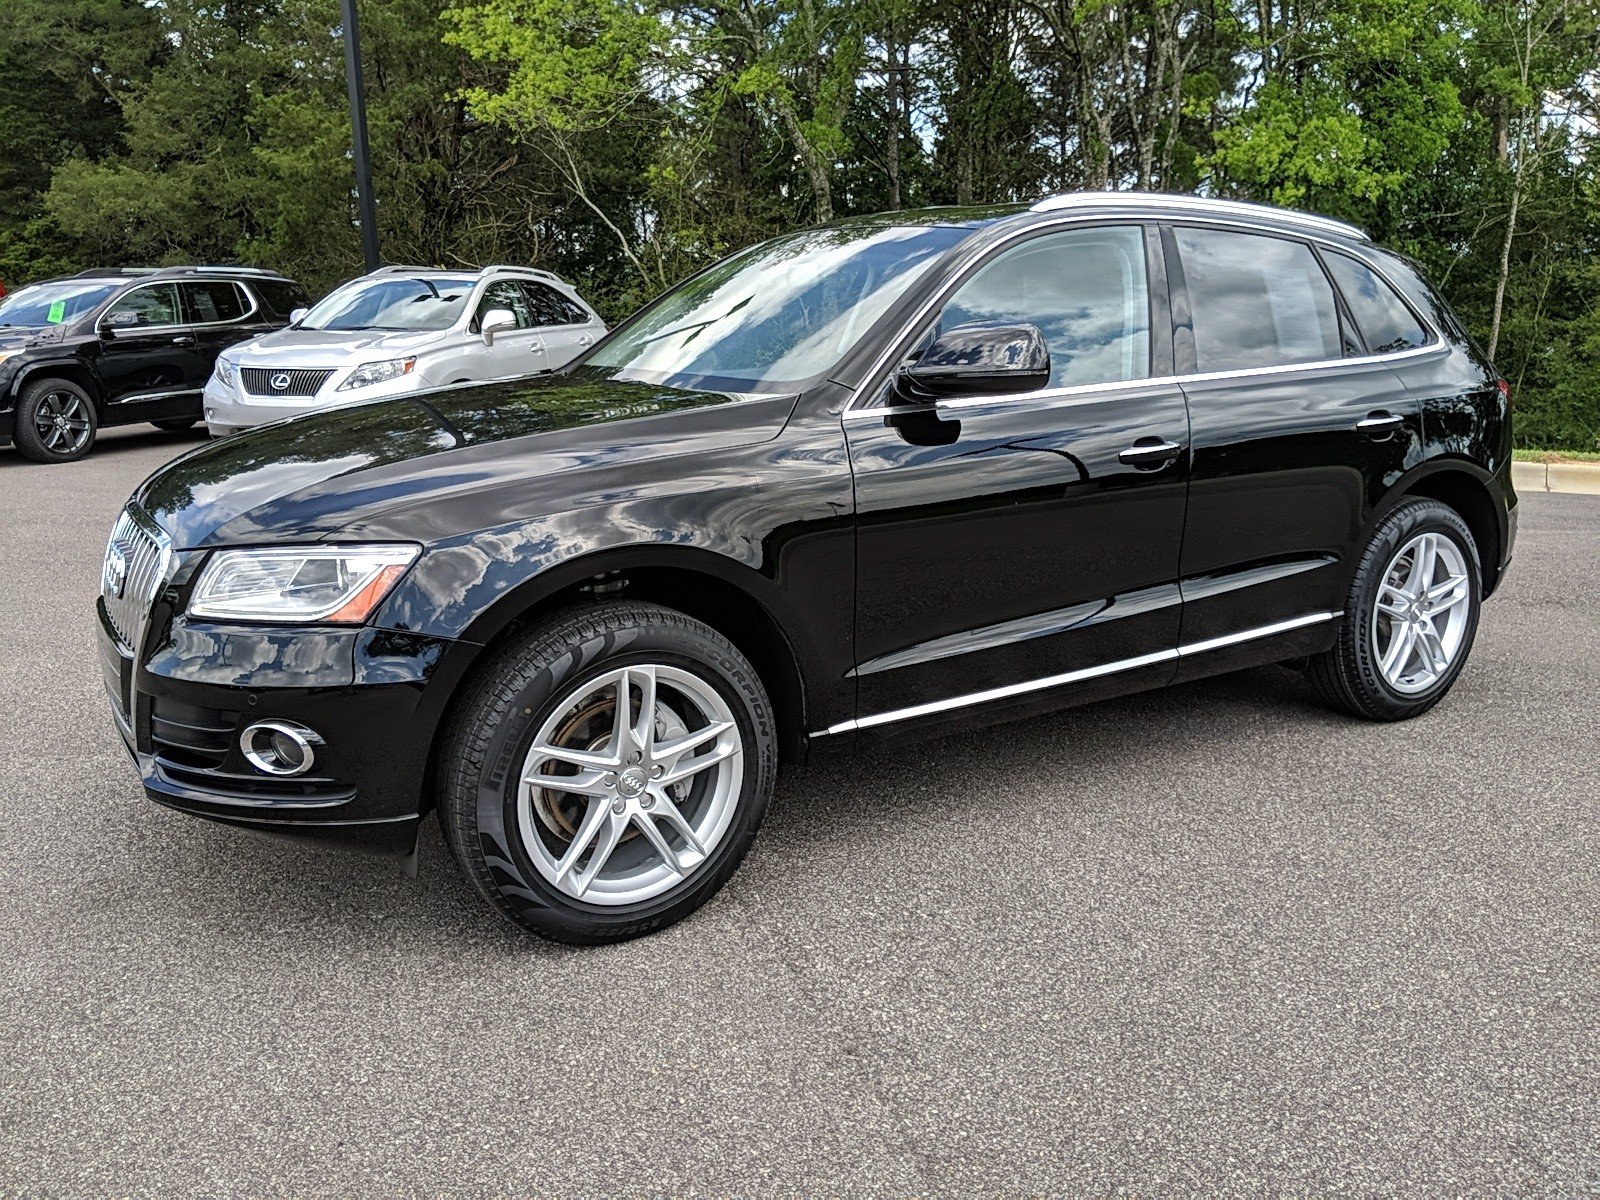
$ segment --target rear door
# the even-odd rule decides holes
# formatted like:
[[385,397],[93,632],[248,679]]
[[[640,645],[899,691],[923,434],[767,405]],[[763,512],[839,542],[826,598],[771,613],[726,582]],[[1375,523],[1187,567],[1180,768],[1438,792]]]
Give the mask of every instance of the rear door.
[[112,303],[99,319],[99,373],[105,393],[107,422],[113,423],[148,420],[197,412],[200,393],[212,365],[199,348],[199,337],[185,320],[176,282],[164,281],[139,285]]
[[178,287],[185,317],[194,336],[204,373],[201,377],[201,387],[213,368],[217,355],[227,347],[273,328],[256,302],[237,282],[223,279],[202,279],[179,282]]
[[1166,230],[1169,258],[1175,258],[1176,355],[1189,404],[1192,445],[1190,492],[1182,559],[1184,663],[1179,677],[1189,678],[1315,645],[1341,610],[1352,564],[1375,504],[1421,451],[1420,411],[1381,355],[1370,355],[1360,342],[1312,243],[1292,236],[1183,223]]
[[1059,702],[1061,698],[1158,685],[1172,678],[1179,625],[1178,569],[1187,477],[1187,421],[1182,391],[1171,376],[1170,323],[1158,242],[1152,230],[1133,224],[1048,231],[1001,251],[956,288],[939,312],[936,328],[981,321],[1034,324],[1044,333],[1051,355],[1051,384],[1037,393],[960,399],[940,407],[852,411],[846,425],[857,496],[857,678],[861,728],[898,723],[999,702],[1014,711]]
[[532,280],[521,280],[520,285],[527,297],[530,310],[541,330],[551,369],[565,365],[591,346],[599,335],[593,315],[556,289]]

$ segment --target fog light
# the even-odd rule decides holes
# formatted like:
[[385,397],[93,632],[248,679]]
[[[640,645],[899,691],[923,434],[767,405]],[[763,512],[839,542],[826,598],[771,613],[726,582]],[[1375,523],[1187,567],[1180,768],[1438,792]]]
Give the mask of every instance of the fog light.
[[252,724],[240,734],[240,746],[247,760],[259,770],[275,776],[297,776],[309,771],[315,760],[315,747],[323,745],[323,738],[307,727],[288,721],[270,720]]

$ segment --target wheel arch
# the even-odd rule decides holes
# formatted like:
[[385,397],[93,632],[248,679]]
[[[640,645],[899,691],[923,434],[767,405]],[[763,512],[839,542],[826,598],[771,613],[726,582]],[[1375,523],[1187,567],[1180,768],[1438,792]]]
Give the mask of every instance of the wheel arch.
[[1493,477],[1470,459],[1453,459],[1430,460],[1400,480],[1388,494],[1384,503],[1374,515],[1373,525],[1401,502],[1415,498],[1429,498],[1444,504],[1460,515],[1474,538],[1483,578],[1483,593],[1486,598],[1494,592],[1500,580],[1502,553],[1506,537],[1504,505],[1498,501]]
[[11,387],[11,398],[14,403],[20,400],[22,392],[33,383],[42,379],[55,378],[64,379],[83,389],[95,407],[97,420],[104,423],[105,413],[104,395],[98,377],[92,369],[80,361],[72,359],[60,359],[25,365],[19,372]]
[[451,681],[431,740],[425,777],[430,781],[424,800],[424,811],[433,805],[441,748],[454,713],[480,667],[506,643],[543,618],[576,604],[614,598],[659,604],[700,620],[726,637],[751,661],[768,692],[778,724],[780,757],[791,762],[804,755],[807,689],[793,635],[760,592],[773,586],[757,573],[712,552],[685,547],[654,546],[599,552],[577,558],[540,574],[478,616],[462,635],[462,640],[478,647]]

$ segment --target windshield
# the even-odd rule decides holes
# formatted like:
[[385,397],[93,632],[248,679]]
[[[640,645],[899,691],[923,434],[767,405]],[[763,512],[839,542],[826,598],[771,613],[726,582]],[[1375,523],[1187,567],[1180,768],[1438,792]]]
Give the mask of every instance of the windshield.
[[61,281],[23,287],[0,302],[0,326],[38,327],[68,323],[93,310],[122,285],[118,282]]
[[462,314],[475,282],[469,278],[390,277],[378,280],[361,280],[334,291],[310,309],[297,328],[312,330],[380,330],[413,331],[443,330],[451,327]]
[[947,227],[881,227],[814,230],[775,239],[734,256],[686,282],[598,348],[582,365],[612,374],[683,387],[709,387],[740,391],[783,392],[829,371],[903,292],[946,250],[969,235],[967,230]]

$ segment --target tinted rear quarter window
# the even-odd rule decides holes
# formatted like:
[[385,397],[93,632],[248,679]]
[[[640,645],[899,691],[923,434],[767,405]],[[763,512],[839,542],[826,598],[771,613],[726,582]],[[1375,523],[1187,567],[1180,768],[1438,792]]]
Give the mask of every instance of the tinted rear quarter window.
[[249,285],[261,300],[264,306],[278,317],[285,320],[295,308],[310,306],[308,296],[301,286],[289,280],[252,280]]
[[1338,252],[1326,252],[1325,259],[1370,353],[1390,353],[1423,346],[1429,340],[1426,330],[1398,294],[1380,277],[1363,263]]
[[1198,370],[1207,373],[1338,359],[1342,354],[1334,291],[1308,244],[1277,237],[1194,227],[1179,227],[1174,230],[1189,296]]

